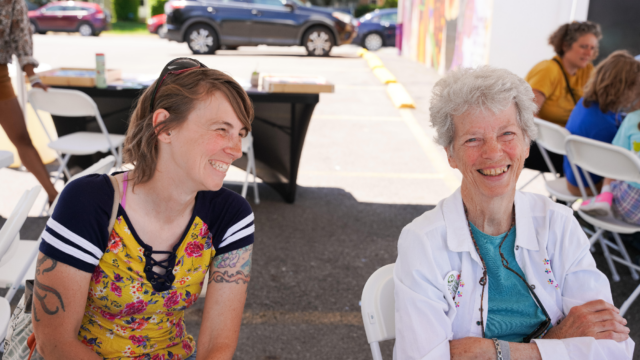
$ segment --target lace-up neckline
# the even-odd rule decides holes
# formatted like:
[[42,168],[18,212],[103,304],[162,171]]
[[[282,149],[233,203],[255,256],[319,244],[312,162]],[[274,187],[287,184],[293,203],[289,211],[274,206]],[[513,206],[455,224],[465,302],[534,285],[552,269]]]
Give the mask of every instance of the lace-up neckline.
[[[126,194],[128,179],[128,172],[123,172],[123,194],[119,209],[120,214],[128,225],[133,237],[144,250],[143,255],[145,259],[145,263],[144,272],[148,281],[156,292],[162,292],[171,289],[172,285],[175,280],[175,276],[173,272],[177,260],[176,252],[184,241],[195,219],[195,206],[186,228],[183,233],[180,239],[174,246],[171,251],[164,251],[154,250],[153,247],[145,243],[138,235],[132,223],[128,217],[125,210],[126,202]],[[169,255],[166,259],[158,261],[151,256],[155,254],[164,255]],[[165,270],[165,274],[160,274],[152,269],[157,266]],[[199,196],[198,192],[195,202],[197,204]]]

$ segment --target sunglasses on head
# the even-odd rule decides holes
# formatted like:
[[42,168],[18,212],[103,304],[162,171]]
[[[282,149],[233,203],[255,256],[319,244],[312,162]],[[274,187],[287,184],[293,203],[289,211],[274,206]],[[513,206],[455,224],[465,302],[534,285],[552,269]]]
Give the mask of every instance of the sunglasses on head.
[[195,59],[187,58],[176,58],[168,63],[163,69],[157,81],[151,98],[150,105],[150,112],[153,113],[153,110],[155,101],[155,97],[166,77],[172,74],[178,75],[195,69],[202,68],[209,68]]

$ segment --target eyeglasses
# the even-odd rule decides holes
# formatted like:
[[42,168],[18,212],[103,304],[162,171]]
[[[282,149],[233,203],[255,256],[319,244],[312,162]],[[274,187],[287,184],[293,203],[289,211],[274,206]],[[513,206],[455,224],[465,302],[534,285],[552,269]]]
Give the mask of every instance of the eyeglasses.
[[[509,267],[509,263],[502,251],[502,246],[515,225],[515,205],[512,214],[512,219],[511,226],[508,232],[506,233],[499,246],[499,252],[501,259],[502,266],[513,273],[521,280],[522,280],[532,296],[534,300],[545,316],[545,320],[532,332],[522,339],[524,343],[530,343],[532,339],[539,338],[545,334],[551,323],[551,319],[546,310],[533,289],[533,285],[531,285],[516,271]],[[468,214],[466,206],[463,203],[466,218],[468,223],[470,234],[478,255],[479,256],[483,266],[483,275],[480,279],[479,283],[482,287],[482,292],[480,306],[480,314],[482,329],[482,334],[484,338],[483,300],[485,287],[487,280],[487,268],[471,229],[471,224],[468,220]]]
[[157,92],[168,75],[173,74],[181,74],[195,69],[208,67],[194,59],[188,58],[176,58],[168,63],[163,69],[156,83],[151,99],[150,104],[150,109],[151,114],[153,111],[155,99]]

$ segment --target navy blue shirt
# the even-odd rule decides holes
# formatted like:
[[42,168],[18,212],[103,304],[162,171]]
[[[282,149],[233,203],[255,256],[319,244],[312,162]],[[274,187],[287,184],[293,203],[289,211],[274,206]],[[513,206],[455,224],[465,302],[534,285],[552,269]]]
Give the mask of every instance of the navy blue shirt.
[[[605,113],[601,111],[597,102],[592,102],[590,107],[585,107],[581,98],[573,110],[566,125],[567,130],[572,134],[608,143],[612,142],[622,121],[624,118],[622,114],[610,111]],[[563,166],[565,175],[569,183],[577,187],[578,185],[568,160],[567,156],[564,156],[564,162]],[[601,181],[602,177],[592,174],[590,174],[594,184]],[[581,168],[580,170],[581,176],[584,185],[588,188],[588,184]]]
[[[64,188],[53,214],[48,221],[42,236],[40,251],[51,258],[83,271],[92,273],[107,248],[109,240],[108,230],[114,198],[114,190],[108,175],[91,174],[74,180]],[[204,221],[208,226],[216,256],[254,244],[254,215],[248,202],[235,192],[223,188],[218,191],[202,191],[197,193],[194,207],[188,229],[192,224],[196,216]],[[136,240],[141,247],[149,247],[136,235]],[[125,210],[119,205],[117,214],[126,216]],[[174,249],[178,248],[185,239],[181,239]]]

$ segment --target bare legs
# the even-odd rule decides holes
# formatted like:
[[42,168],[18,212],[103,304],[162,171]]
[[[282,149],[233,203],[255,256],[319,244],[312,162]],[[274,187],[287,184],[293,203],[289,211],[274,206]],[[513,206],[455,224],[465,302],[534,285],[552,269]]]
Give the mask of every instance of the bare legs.
[[37,179],[47,193],[49,198],[49,202],[53,201],[58,193],[51,182],[50,177],[37,151],[33,145],[29,136],[20,106],[16,98],[0,101],[0,124],[8,136],[8,137],[17,149],[19,157],[24,165]]

